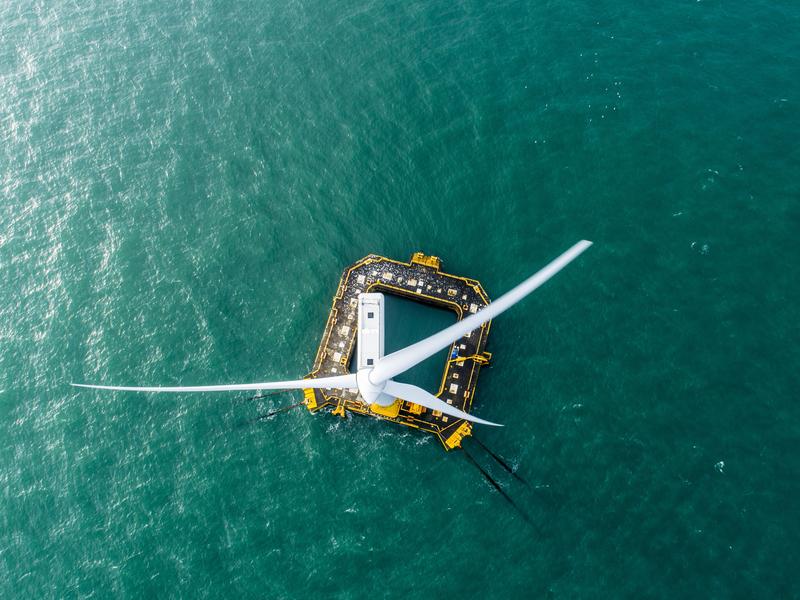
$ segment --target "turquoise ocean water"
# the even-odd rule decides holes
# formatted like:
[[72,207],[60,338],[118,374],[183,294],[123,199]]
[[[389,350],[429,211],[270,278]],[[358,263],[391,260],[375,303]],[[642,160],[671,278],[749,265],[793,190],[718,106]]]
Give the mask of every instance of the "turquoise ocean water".
[[[368,598],[800,598],[800,355],[798,351],[800,283],[800,9],[795,1],[678,1],[320,2],[89,2],[9,0],[0,5],[0,598]],[[442,257],[445,270],[479,279],[494,298],[583,237],[596,241],[592,250],[526,301],[494,322],[489,343],[495,365],[481,373],[474,411],[507,427],[477,430],[483,441],[515,466],[531,485],[519,484],[471,447],[531,518],[529,526],[458,452],[445,454],[436,440],[377,420],[293,411],[244,428],[240,423],[293,400],[288,396],[245,402],[246,394],[156,396],[74,390],[70,381],[157,384],[244,382],[303,376],[310,368],[342,269],[371,251],[404,260],[417,250]],[[391,305],[390,346],[411,341],[452,321],[452,316],[398,301]],[[435,386],[436,366],[411,378]]]

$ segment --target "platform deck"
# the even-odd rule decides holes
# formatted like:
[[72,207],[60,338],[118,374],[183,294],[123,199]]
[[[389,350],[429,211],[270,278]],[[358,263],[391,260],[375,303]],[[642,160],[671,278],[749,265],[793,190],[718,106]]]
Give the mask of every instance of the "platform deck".
[[[345,269],[336,292],[310,377],[317,377],[346,374],[355,348],[357,333],[357,297],[361,292],[380,292],[399,295],[417,301],[453,310],[460,319],[483,308],[489,300],[479,281],[440,272],[441,261],[436,257],[415,253],[408,264],[371,254]],[[323,409],[332,409],[333,414],[344,417],[348,412],[387,420],[434,434],[448,450],[459,447],[462,438],[471,434],[471,423],[399,399],[388,409],[369,408],[355,391],[305,389],[306,407],[313,412]],[[489,322],[458,340],[450,347],[437,396],[457,408],[469,413],[473,402],[480,366],[488,364],[491,356],[485,349],[491,323]]]

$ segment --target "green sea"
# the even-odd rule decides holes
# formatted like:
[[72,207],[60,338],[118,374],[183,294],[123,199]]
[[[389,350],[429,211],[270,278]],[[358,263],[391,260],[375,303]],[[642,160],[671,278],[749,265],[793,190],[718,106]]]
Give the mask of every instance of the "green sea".
[[[547,1],[141,1],[7,0],[0,5],[0,598],[800,598],[800,4],[783,0]],[[303,398],[297,393],[248,400],[248,393],[156,395],[77,390],[69,382],[151,385],[238,383],[303,377],[310,370],[343,269],[371,252],[406,261],[415,250],[442,257],[444,271],[477,279],[494,299],[584,237],[596,245],[532,296],[494,321],[488,346],[494,361],[480,376],[472,412],[505,428],[475,427],[476,436],[527,480],[519,483],[470,439],[464,445],[511,497],[530,523],[457,451],[447,453],[434,437],[375,419],[291,410],[266,421],[256,417]],[[451,314],[393,298],[387,308],[389,347],[400,347],[455,321]],[[435,389],[442,357],[407,379]]]

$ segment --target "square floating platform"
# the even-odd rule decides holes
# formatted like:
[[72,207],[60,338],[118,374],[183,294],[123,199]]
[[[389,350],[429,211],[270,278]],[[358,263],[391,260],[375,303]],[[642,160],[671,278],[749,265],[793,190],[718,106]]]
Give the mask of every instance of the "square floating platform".
[[[441,272],[441,259],[418,252],[406,263],[371,254],[354,263],[343,272],[309,378],[347,374],[357,338],[357,298],[361,292],[378,292],[398,295],[415,301],[455,311],[458,321],[486,306],[490,302],[480,283],[476,280]],[[368,407],[357,392],[339,389],[304,389],[306,406],[312,413],[326,408],[336,415],[345,417],[348,412],[386,420],[434,434],[447,450],[459,447],[462,439],[471,434],[471,423],[399,399],[388,407]],[[485,350],[491,323],[487,322],[452,344],[443,371],[440,387],[435,395],[457,408],[469,413],[473,402],[480,367],[487,364],[492,357]]]

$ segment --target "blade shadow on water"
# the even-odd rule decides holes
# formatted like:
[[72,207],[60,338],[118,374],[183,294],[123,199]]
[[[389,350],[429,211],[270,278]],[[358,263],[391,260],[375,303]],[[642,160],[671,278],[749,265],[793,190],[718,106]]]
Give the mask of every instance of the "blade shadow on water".
[[499,464],[516,479],[525,485],[529,487],[528,482],[518,474],[515,470],[510,467],[504,459],[490,449],[479,439],[473,435],[472,439]]
[[470,435],[467,439],[475,442],[478,446],[517,481],[524,485],[527,490],[534,493],[538,500],[551,509],[558,505],[554,497],[554,493],[549,484],[544,485],[538,484],[531,485],[528,480],[524,478],[518,473],[516,468],[512,467],[502,456],[492,450],[484,443],[474,435]]
[[484,469],[466,449],[462,445],[462,451],[469,462],[478,469],[481,474],[519,514],[523,519],[527,523],[541,536],[544,532],[531,518],[511,497],[491,475],[488,471]]

